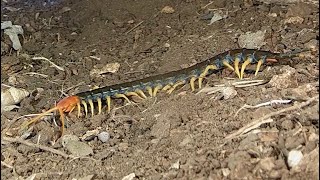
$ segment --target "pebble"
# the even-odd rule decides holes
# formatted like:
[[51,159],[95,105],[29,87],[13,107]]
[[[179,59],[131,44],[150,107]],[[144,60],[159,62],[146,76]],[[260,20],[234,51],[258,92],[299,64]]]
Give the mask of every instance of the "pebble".
[[103,131],[104,132],[99,133],[97,136],[100,141],[104,143],[107,143],[105,142],[109,141],[110,137],[110,134],[107,132]]
[[288,161],[287,159],[289,167],[293,167],[299,164],[300,161],[302,160],[303,156],[302,152],[298,150],[291,150],[288,154]]

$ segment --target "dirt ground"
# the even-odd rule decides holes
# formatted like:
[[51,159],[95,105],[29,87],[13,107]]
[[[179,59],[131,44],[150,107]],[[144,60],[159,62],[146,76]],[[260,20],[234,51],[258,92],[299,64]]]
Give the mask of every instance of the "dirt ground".
[[[182,0],[178,1],[158,0],[148,1],[66,0],[27,1],[17,0],[2,0],[1,20],[23,26],[22,48],[19,52],[12,50],[9,38],[1,32],[1,79],[2,87],[7,85],[25,89],[31,94],[19,104],[20,108],[1,113],[1,179],[103,179],[280,179],[319,179],[319,96],[318,82],[319,70],[319,6],[317,1],[306,1],[273,0],[265,1],[238,0],[233,1],[221,0],[211,1]],[[184,68],[230,49],[240,48],[239,37],[249,32],[265,31],[264,44],[261,49],[276,52],[288,52],[296,49],[313,48],[313,52],[308,52],[302,57],[269,66],[263,65],[263,69],[256,77],[248,72],[245,76],[251,79],[260,79],[271,82],[260,85],[240,88],[231,86],[230,81],[238,80],[233,72],[226,70],[210,76],[206,81],[207,86],[224,84],[238,93],[228,98],[220,93],[209,94],[191,92],[189,87],[185,86],[168,95],[161,93],[155,98],[149,98],[136,104],[125,105],[121,100],[112,101],[114,109],[111,114],[104,113],[90,117],[76,117],[76,112],[68,115],[65,134],[77,136],[82,144],[76,150],[88,148],[91,153],[85,157],[71,158],[72,151],[62,144],[62,138],[56,138],[60,129],[58,115],[54,124],[53,117],[49,116],[29,129],[29,134],[22,134],[23,139],[18,143],[12,130],[31,118],[23,115],[39,113],[50,108],[63,97],[91,89],[129,81]],[[109,63],[119,63],[120,67],[114,72],[105,73],[98,76],[91,74],[92,70],[98,69]],[[281,99],[290,99],[291,103],[273,103],[269,105],[237,111],[245,105],[255,105]],[[290,165],[291,156],[294,151],[304,156],[298,165]],[[210,24],[210,20],[216,12],[221,12],[225,15],[222,19]],[[60,70],[44,60],[35,60],[31,57],[44,57],[64,69]],[[103,142],[96,135],[101,132],[107,132],[111,137]],[[254,122],[256,126],[251,128],[246,125]],[[166,11],[162,9],[166,6],[172,7]],[[63,156],[51,150],[58,150]],[[244,128],[245,132],[237,133]]]

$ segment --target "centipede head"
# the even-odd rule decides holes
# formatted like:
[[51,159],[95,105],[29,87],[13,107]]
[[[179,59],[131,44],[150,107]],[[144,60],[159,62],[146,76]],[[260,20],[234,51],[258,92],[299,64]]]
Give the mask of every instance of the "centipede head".
[[48,114],[55,111],[59,111],[61,123],[62,125],[61,130],[61,134],[65,133],[64,132],[64,112],[71,112],[76,106],[80,104],[80,100],[78,96],[71,96],[67,97],[58,102],[58,104],[54,107],[45,112],[40,114],[31,120],[24,123],[20,126],[20,130],[22,130],[29,126],[29,125],[33,124],[37,122],[43,117]]

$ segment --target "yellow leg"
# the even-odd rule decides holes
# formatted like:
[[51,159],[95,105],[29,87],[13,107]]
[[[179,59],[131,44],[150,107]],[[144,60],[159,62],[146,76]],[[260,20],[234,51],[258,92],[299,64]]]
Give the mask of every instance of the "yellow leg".
[[152,97],[153,94],[152,89],[152,88],[148,86],[149,87],[146,87],[147,90],[150,96]]
[[123,98],[127,101],[129,102],[127,103],[131,103],[131,101],[123,94],[115,94],[115,97],[118,98]]
[[99,98],[97,99],[98,105],[98,114],[101,114],[102,107],[102,103],[101,98]]
[[80,102],[77,103],[78,115],[78,119],[80,117],[81,113],[81,107]]
[[83,104],[85,112],[85,116],[87,117],[88,113],[88,108],[87,104],[84,100],[80,102]]
[[248,64],[250,64],[251,61],[248,59],[242,64],[241,70],[240,77],[241,80],[243,78],[244,72],[245,69]]
[[107,104],[107,112],[110,113],[111,107],[111,97],[109,96],[108,95],[106,100]]
[[65,128],[64,125],[65,127],[65,121],[64,114],[62,110],[63,109],[59,109],[60,118],[61,122],[61,136],[63,136]]
[[255,75],[256,77],[258,73],[263,62],[263,61],[264,60],[260,59],[257,64],[256,71],[255,70]]
[[172,84],[169,84],[165,86],[161,89],[164,91],[167,91],[170,87],[171,89]]
[[146,99],[147,98],[143,91],[141,90],[136,90],[136,94],[137,92],[142,98]]
[[163,87],[159,85],[160,86],[156,86],[154,89],[153,93],[153,97],[156,97],[156,95],[158,91],[159,90]]
[[230,70],[234,71],[234,69],[228,62],[224,60],[223,63],[223,65],[230,69]]
[[144,99],[135,92],[129,92],[124,95],[129,96],[136,96],[141,99]]
[[94,107],[92,99],[89,99],[88,102],[90,106],[92,117],[94,116]]
[[240,59],[239,58],[235,58],[234,64],[234,68],[235,72],[238,77],[239,78],[240,78],[240,74],[239,67]]
[[196,77],[191,77],[190,82],[191,90],[192,92],[195,91],[195,83],[194,82],[196,81]]
[[218,68],[214,65],[208,65],[204,71],[202,71],[204,72],[200,74],[198,81],[199,85],[199,90],[202,86],[202,83],[203,79],[207,74],[209,70],[217,70]]
[[169,94],[171,94],[175,89],[177,87],[186,83],[183,81],[181,81],[179,82],[172,86],[173,87],[166,92]]

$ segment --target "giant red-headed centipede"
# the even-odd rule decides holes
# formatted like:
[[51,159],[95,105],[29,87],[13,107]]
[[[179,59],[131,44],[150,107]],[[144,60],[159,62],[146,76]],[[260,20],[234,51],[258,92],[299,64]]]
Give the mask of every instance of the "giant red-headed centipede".
[[[58,104],[53,108],[41,114],[22,125],[21,129],[23,129],[31,124],[36,122],[49,113],[59,110],[62,127],[62,135],[64,131],[64,126],[65,112],[72,112],[77,106],[78,114],[80,117],[81,105],[83,105],[86,116],[88,115],[88,103],[93,117],[94,113],[94,103],[97,103],[98,107],[98,114],[100,114],[102,110],[102,101],[106,101],[107,107],[107,111],[110,112],[111,104],[111,99],[116,98],[122,98],[129,102],[128,96],[136,96],[140,98],[147,98],[145,91],[152,97],[155,97],[160,90],[165,91],[170,94],[179,86],[189,83],[192,91],[195,91],[195,83],[198,79],[198,87],[201,88],[204,77],[224,68],[227,68],[235,72],[237,76],[241,79],[243,78],[246,67],[250,64],[257,64],[256,68],[255,75],[259,72],[261,65],[270,62],[277,62],[278,60],[296,57],[304,50],[288,53],[273,53],[266,51],[251,49],[235,49],[220,54],[187,68],[138,80],[104,87],[90,91],[79,93],[65,98],[58,102]],[[239,71],[239,64],[241,64],[241,68]]]

